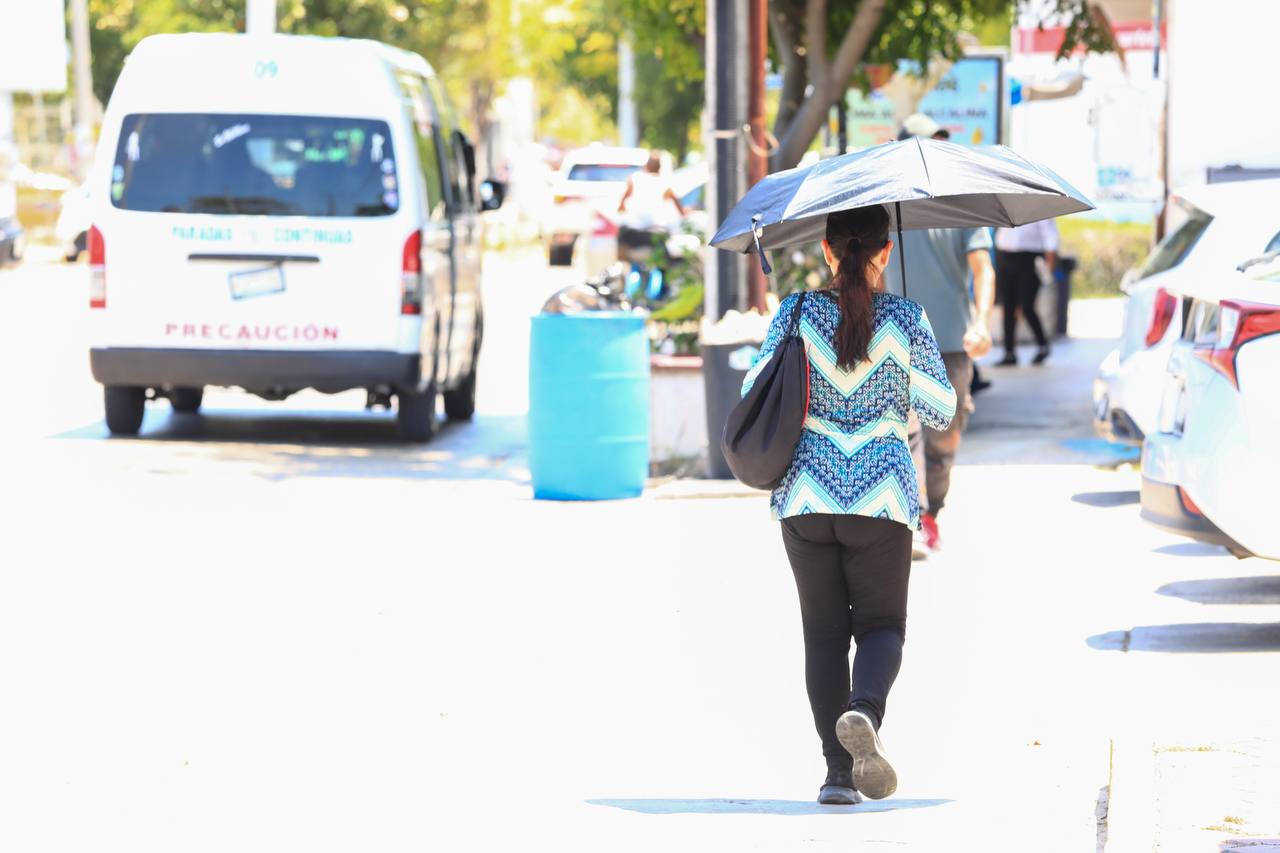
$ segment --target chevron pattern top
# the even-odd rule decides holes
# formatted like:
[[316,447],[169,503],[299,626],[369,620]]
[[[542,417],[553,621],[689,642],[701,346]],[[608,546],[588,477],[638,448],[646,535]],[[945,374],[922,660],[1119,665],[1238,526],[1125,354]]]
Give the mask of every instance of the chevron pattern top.
[[[802,434],[789,469],[770,499],[775,520],[807,513],[854,514],[893,519],[914,528],[919,526],[919,495],[915,469],[907,441],[908,411],[914,409],[924,425],[943,430],[955,414],[956,396],[923,307],[907,299],[887,293],[873,294],[874,328],[868,359],[845,371],[838,366],[834,342],[841,309],[830,291],[821,291],[832,298],[806,298],[799,326],[810,363],[809,407]],[[742,393],[744,397],[787,333],[799,295],[794,294],[784,299],[770,326],[756,363],[745,377]]]

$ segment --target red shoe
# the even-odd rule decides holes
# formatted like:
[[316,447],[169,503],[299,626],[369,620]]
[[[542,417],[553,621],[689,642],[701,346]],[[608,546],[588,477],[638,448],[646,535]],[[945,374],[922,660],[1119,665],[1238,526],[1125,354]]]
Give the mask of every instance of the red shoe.
[[921,516],[921,524],[923,537],[925,543],[931,551],[936,551],[940,549],[941,541],[937,522],[935,516],[931,513],[923,513]]

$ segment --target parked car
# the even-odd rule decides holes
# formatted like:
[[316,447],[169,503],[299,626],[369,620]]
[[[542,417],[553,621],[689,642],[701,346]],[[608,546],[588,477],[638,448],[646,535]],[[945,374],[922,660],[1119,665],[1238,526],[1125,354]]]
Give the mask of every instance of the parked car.
[[63,193],[60,200],[60,210],[55,226],[55,237],[67,262],[76,262],[87,248],[88,230],[92,224],[93,210],[89,189],[90,185],[86,182]]
[[[619,201],[625,191],[628,178],[643,167],[649,158],[649,149],[617,147],[595,144],[567,152],[552,182],[551,190],[553,206],[548,231],[548,260],[551,265],[572,265],[576,245],[585,238],[616,238]],[[670,173],[670,156],[664,158],[662,170]]]
[[[616,211],[616,202],[611,210],[595,209],[590,232],[581,236],[579,240],[583,253],[583,267],[587,278],[600,275],[620,259],[618,241],[619,229],[625,218]],[[683,232],[702,234],[709,233],[703,198],[708,175],[705,163],[677,169],[670,177],[670,185],[685,212],[684,218],[676,227],[664,229],[667,235]]]
[[235,386],[268,399],[280,399],[307,387],[329,393],[365,388],[372,403],[396,400],[398,425],[405,440],[425,441],[435,433],[438,394],[450,419],[472,417],[483,319],[479,280],[482,239],[478,212],[501,204],[502,186],[477,187],[474,152],[430,64],[415,54],[374,42],[279,35],[186,34],[149,36],[131,53],[107,108],[90,186],[94,222],[88,233],[93,375],[104,387],[107,426],[114,435],[138,433],[147,399],[167,397],[177,412],[198,410],[205,386]]
[[1280,381],[1280,252],[1273,252],[1189,290],[1180,297],[1188,309],[1169,358],[1156,430],[1146,436],[1143,447],[1141,504],[1143,517],[1158,526],[1201,541],[1224,545],[1239,556],[1255,555],[1280,561],[1280,525],[1275,524],[1274,493],[1280,478],[1280,400],[1275,393]]
[[1103,360],[1093,386],[1096,432],[1111,440],[1138,445],[1155,426],[1164,373],[1174,341],[1178,338],[1186,311],[1180,295],[1199,281],[1217,282],[1244,257],[1254,257],[1280,246],[1280,213],[1273,202],[1280,191],[1280,180],[1261,180],[1248,182],[1206,185],[1183,189],[1169,200],[1176,217],[1164,238],[1152,251],[1142,266],[1125,277],[1127,297],[1120,345]]

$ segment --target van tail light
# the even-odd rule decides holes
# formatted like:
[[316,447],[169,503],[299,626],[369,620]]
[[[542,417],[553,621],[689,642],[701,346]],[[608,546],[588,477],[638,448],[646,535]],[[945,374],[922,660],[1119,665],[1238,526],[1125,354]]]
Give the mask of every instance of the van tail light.
[[1240,300],[1222,300],[1219,318],[1219,329],[1217,339],[1213,345],[1196,348],[1196,355],[1206,361],[1230,380],[1235,387],[1239,388],[1236,366],[1237,355],[1243,345],[1257,338],[1280,333],[1280,306],[1257,303]]
[[102,234],[96,226],[91,226],[87,235],[87,246],[90,274],[90,309],[104,309],[106,304],[105,244]]
[[423,282],[421,258],[422,236],[421,231],[414,231],[406,240],[403,246],[401,292],[401,314],[414,316],[422,314]]
[[1172,321],[1177,308],[1177,298],[1164,288],[1159,288],[1156,293],[1150,325],[1145,338],[1146,347],[1152,347],[1162,340]]
[[613,237],[617,235],[619,231],[618,225],[603,214],[596,210],[594,217],[592,236],[597,237]]

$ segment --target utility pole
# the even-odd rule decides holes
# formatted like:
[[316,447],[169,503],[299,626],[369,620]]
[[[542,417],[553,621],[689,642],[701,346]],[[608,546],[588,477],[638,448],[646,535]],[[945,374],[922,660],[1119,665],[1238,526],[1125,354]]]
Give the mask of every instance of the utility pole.
[[88,170],[93,144],[94,99],[92,85],[92,73],[90,43],[90,27],[87,0],[71,0],[73,72],[75,95],[74,150],[75,155],[74,172],[78,179],[85,179]]
[[618,129],[620,145],[624,147],[635,147],[639,144],[638,137],[638,123],[634,91],[635,64],[631,37],[628,32],[620,38],[618,44]]
[[[747,0],[707,0],[707,145],[709,165],[708,207],[713,232],[743,194],[745,173],[743,158],[744,137],[742,131],[746,116],[745,53],[740,47],[746,42]],[[747,256],[718,250],[707,250],[705,316],[713,322],[720,319],[728,310],[741,308]]]
[[[748,187],[752,186],[765,177],[768,172],[765,121],[765,67],[768,32],[768,0],[749,0],[750,6],[748,26],[749,32],[749,57],[748,104],[749,126],[751,141],[748,162]],[[749,264],[748,307],[765,313],[768,284],[760,262]]]
[[276,0],[247,0],[246,13],[246,33],[251,35],[262,34],[270,34],[276,32],[277,18]]

